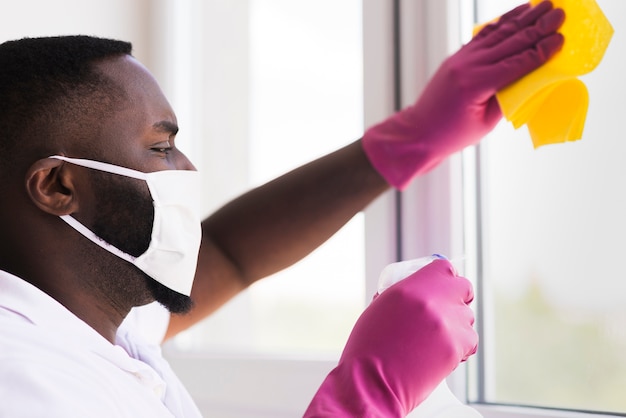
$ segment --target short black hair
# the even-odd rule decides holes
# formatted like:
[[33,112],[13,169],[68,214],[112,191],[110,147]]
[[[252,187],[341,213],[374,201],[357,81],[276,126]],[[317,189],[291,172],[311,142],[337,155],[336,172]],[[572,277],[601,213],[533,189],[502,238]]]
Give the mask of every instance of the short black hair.
[[0,173],[17,163],[16,159],[35,152],[44,158],[46,152],[54,149],[54,144],[63,136],[81,136],[81,131],[89,128],[98,112],[106,111],[125,94],[122,89],[95,69],[94,64],[105,59],[123,55],[131,55],[132,45],[128,42],[81,35],[18,39],[0,44]]

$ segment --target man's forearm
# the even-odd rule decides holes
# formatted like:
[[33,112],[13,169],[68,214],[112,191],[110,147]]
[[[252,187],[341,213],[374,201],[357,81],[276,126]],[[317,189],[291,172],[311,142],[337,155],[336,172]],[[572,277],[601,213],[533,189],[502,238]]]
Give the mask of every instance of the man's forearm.
[[244,283],[248,284],[282,269],[300,260],[325,241],[389,187],[382,177],[374,170],[362,149],[358,141],[292,171],[233,200],[203,222],[204,235],[209,236],[241,272]]

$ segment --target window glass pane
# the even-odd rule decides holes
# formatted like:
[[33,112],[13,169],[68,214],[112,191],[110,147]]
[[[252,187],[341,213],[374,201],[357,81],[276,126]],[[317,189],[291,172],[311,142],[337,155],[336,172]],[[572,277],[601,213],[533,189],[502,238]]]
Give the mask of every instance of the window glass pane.
[[[248,175],[249,187],[259,185],[291,169],[359,138],[363,128],[361,2],[357,0],[342,1],[326,0],[249,0],[249,73],[248,167],[244,168]],[[198,327],[178,338],[176,342],[179,347],[187,349],[225,349],[229,351],[284,352],[327,352],[335,354],[342,348],[355,320],[364,307],[364,236],[362,215],[357,215],[351,222],[326,244],[294,267],[256,284]]]
[[[581,78],[589,89],[590,105],[582,141],[547,146],[534,150],[525,126],[515,133],[508,123],[502,123],[485,142],[484,178],[485,202],[482,213],[484,241],[485,282],[493,296],[493,304],[486,322],[493,325],[492,341],[482,341],[487,347],[487,400],[492,402],[626,413],[626,360],[623,354],[626,350],[625,303],[626,279],[620,262],[623,258],[626,229],[626,163],[626,143],[623,139],[624,104],[620,102],[626,93],[626,86],[622,78],[626,71],[626,63],[621,56],[625,46],[626,36],[617,29],[603,62],[594,72]],[[626,26],[626,3],[621,0],[597,0],[615,28]],[[491,18],[517,4],[513,2],[478,0],[480,21]]]

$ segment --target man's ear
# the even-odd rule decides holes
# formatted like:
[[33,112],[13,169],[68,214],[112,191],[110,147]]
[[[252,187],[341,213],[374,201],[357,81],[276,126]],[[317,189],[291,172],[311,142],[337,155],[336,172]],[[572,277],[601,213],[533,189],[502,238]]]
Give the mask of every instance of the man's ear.
[[29,196],[35,205],[42,210],[49,213],[57,216],[66,215],[75,212],[78,208],[78,204],[75,193],[74,174],[73,170],[68,169],[67,164],[60,160],[47,158],[36,161],[28,170],[26,176],[26,189]]

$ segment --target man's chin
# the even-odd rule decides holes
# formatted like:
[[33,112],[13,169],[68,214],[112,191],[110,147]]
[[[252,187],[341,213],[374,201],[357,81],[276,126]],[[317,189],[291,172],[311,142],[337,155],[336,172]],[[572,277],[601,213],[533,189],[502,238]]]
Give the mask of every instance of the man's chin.
[[147,285],[155,301],[156,301],[162,305],[170,312],[174,314],[185,314],[190,312],[194,304],[192,298],[172,290],[148,276],[146,276]]

